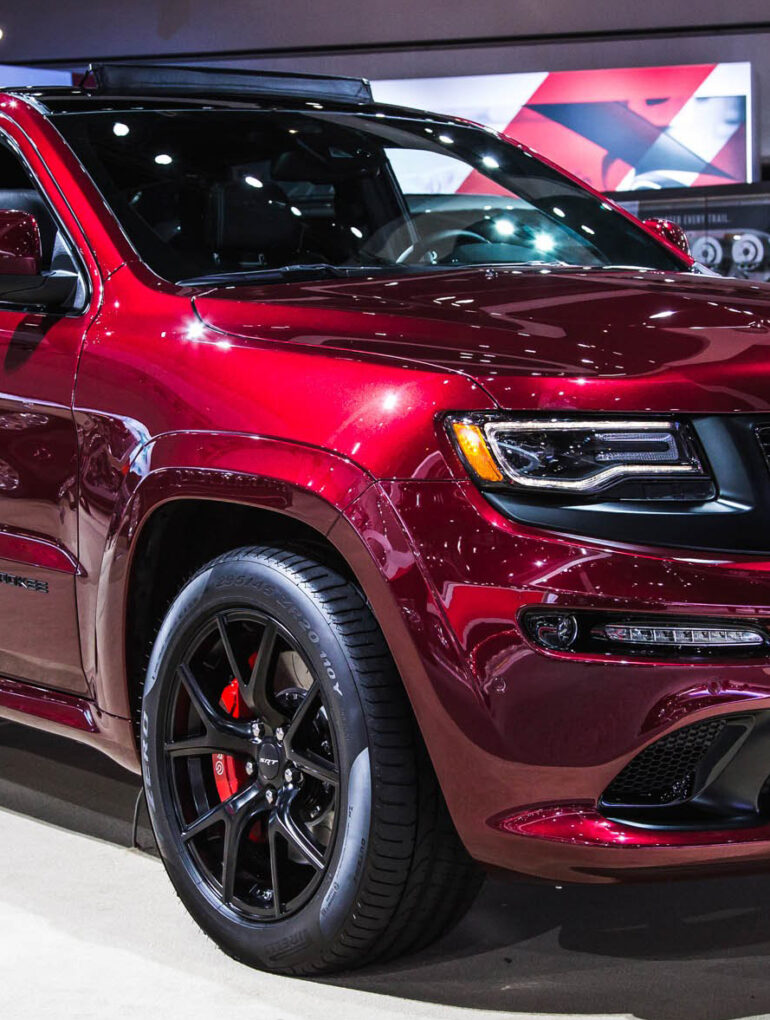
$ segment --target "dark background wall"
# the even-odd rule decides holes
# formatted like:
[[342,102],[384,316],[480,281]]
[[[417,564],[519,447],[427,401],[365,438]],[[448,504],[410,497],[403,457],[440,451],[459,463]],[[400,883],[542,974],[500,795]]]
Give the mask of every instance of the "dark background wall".
[[68,57],[161,53],[169,54],[256,49],[382,45],[498,37],[564,36],[576,33],[605,33],[715,28],[770,22],[770,8],[766,0],[704,0],[680,5],[667,0],[583,0],[422,0],[235,0],[209,4],[196,0],[38,0],[33,6],[6,4],[0,15],[0,23],[5,31],[4,49],[17,60],[45,60]]
[[746,60],[754,64],[759,97],[759,151],[770,157],[770,0],[701,0],[688,4],[659,0],[449,0],[257,0],[225,0],[219,3],[187,0],[36,0],[35,6],[6,4],[0,11],[0,63],[77,65],[98,57],[163,57],[189,60],[196,57],[236,65],[352,74],[378,78]]

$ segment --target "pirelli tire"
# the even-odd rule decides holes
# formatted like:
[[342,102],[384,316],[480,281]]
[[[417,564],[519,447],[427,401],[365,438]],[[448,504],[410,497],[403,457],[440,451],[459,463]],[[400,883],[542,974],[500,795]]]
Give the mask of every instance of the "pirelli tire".
[[[143,693],[141,736],[142,767],[149,811],[161,857],[178,895],[199,925],[225,952],[248,965],[303,976],[344,970],[418,949],[437,938],[464,914],[481,884],[481,872],[466,853],[451,822],[401,682],[375,618],[358,588],[335,570],[291,550],[258,546],[234,550],[207,564],[184,585],[170,607],[154,643]],[[275,678],[257,682],[255,674],[272,670]],[[248,725],[255,732],[253,748],[244,734]]]

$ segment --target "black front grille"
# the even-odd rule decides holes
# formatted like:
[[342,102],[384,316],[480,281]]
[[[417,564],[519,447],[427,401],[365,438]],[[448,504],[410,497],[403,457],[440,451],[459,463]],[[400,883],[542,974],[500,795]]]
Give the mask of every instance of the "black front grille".
[[607,788],[601,799],[602,805],[645,806],[670,804],[688,799],[692,794],[697,767],[725,727],[724,718],[715,718],[688,726],[671,733],[649,746],[628,763]]

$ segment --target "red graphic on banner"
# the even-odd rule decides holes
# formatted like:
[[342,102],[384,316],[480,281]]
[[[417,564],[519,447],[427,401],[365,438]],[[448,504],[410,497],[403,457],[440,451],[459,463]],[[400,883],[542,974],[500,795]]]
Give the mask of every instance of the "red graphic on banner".
[[[548,75],[516,112],[502,132],[563,166],[600,190],[631,189],[744,182],[750,178],[747,156],[747,89],[727,86],[725,95],[702,87],[721,65],[708,64],[634,69],[554,72]],[[474,172],[469,175],[458,190],[465,193],[490,193],[490,180]]]

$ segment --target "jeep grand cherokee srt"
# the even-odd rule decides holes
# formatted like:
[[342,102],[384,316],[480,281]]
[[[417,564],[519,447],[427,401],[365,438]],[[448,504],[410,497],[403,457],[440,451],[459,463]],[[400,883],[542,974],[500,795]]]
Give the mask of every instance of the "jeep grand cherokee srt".
[[94,67],[76,87],[4,91],[0,105],[0,715],[88,742],[142,775],[152,824],[168,875],[193,917],[229,954],[258,966],[307,975],[412,951],[436,938],[468,908],[486,867],[554,881],[612,881],[770,865],[770,289],[706,274],[677,246],[671,225],[643,225],[527,149],[468,122],[374,104],[365,81],[115,65]]

